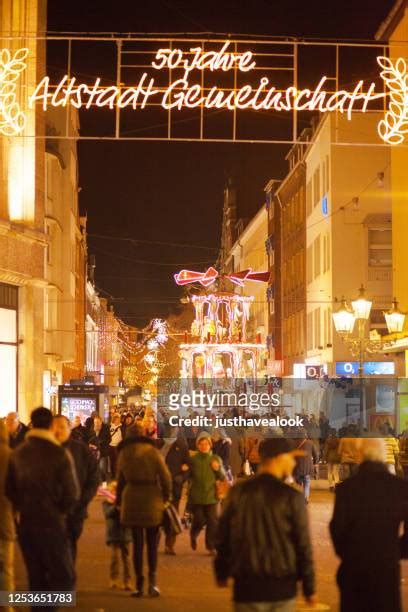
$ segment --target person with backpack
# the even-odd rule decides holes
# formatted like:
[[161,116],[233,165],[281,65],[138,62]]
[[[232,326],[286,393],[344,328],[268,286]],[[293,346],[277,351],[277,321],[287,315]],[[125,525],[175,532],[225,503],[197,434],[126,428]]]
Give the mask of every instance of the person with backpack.
[[216,541],[215,573],[218,586],[227,587],[229,577],[234,581],[233,593],[235,612],[294,612],[298,581],[301,581],[306,602],[312,606],[316,603],[314,570],[307,512],[304,497],[300,492],[284,482],[292,475],[296,456],[304,456],[305,451],[294,449],[294,444],[285,437],[264,439],[259,449],[261,462],[256,476],[238,483],[231,489],[219,522]]

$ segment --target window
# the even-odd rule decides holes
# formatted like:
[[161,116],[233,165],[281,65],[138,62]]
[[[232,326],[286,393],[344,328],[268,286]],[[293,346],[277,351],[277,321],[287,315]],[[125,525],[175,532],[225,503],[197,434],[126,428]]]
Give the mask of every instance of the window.
[[46,224],[45,231],[47,239],[46,252],[46,261],[47,265],[52,263],[52,259],[51,246],[52,248],[51,239],[51,231],[50,226],[47,222]]
[[328,314],[328,335],[327,342],[328,344],[332,344],[333,340],[332,335],[333,324],[332,315],[332,309],[333,308],[329,307],[327,312]]
[[321,346],[321,326],[320,322],[321,312],[321,308],[319,307],[314,310],[314,332],[315,336],[314,341],[314,347],[317,348]]
[[314,244],[314,263],[313,278],[316,279],[320,274],[320,235],[315,239]]
[[311,214],[313,206],[312,203],[312,180],[309,180],[309,181],[306,186],[306,216],[308,216]]
[[313,312],[309,312],[307,315],[307,349],[312,351],[313,347]]
[[306,278],[307,284],[310,284],[313,280],[313,245],[311,245],[307,247],[306,256]]
[[18,349],[17,326],[17,305],[18,291],[17,287],[0,283],[0,392],[0,417],[6,416],[7,412],[13,412],[17,410],[17,355]]
[[322,273],[324,273],[330,270],[330,234],[328,233],[323,236],[323,264]]
[[330,184],[329,175],[330,177],[329,170],[329,157],[330,156],[326,155],[325,162],[326,169],[325,176],[325,182],[323,186],[324,192],[327,194],[329,190]]
[[313,198],[314,206],[318,205],[321,196],[320,189],[320,167],[318,167],[315,171],[313,177]]
[[391,229],[385,228],[369,228],[368,233],[368,258],[370,267],[392,267],[392,233]]

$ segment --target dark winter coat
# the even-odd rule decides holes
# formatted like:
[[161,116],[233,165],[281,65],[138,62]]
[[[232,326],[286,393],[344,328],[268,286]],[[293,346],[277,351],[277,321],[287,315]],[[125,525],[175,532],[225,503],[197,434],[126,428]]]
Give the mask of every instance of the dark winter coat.
[[15,433],[9,436],[9,445],[11,449],[15,449],[18,446],[24,441],[26,434],[29,430],[27,426],[20,422],[17,429]]
[[94,455],[84,443],[71,438],[63,445],[70,452],[73,458],[75,466],[80,492],[80,496],[78,501],[70,513],[70,522],[78,523],[82,523],[87,515],[87,506],[96,494],[99,482],[99,478],[97,462]]
[[38,429],[34,429],[27,433],[26,440],[11,454],[6,481],[6,495],[11,501],[16,511],[20,512],[20,524],[31,527],[61,527],[65,522],[65,517],[74,507],[79,498],[79,490],[72,457],[53,437],[49,431]]
[[131,527],[151,527],[161,525],[163,518],[164,503],[171,499],[171,476],[162,456],[155,446],[155,442],[145,437],[134,437],[123,441],[119,454],[117,466],[118,481],[117,492],[117,503],[121,511],[121,521],[123,525]]
[[295,479],[298,477],[308,476],[312,476],[314,473],[314,463],[317,463],[318,458],[316,450],[313,441],[309,439],[303,440],[296,440],[296,447],[306,452],[306,456],[296,457],[296,464],[294,474]]
[[14,540],[15,534],[14,522],[10,500],[5,495],[5,482],[11,451],[8,444],[9,440],[8,432],[4,421],[0,419],[0,540],[7,541]]
[[302,580],[304,594],[309,597],[315,591],[313,562],[305,500],[300,492],[268,474],[261,474],[252,478],[238,483],[231,490],[226,502],[219,522],[216,548],[215,571],[218,579],[222,581],[230,577],[234,577],[234,600],[239,601],[256,602],[277,601],[295,598],[297,581]]
[[[209,505],[217,503],[216,490],[216,480],[225,480],[225,474],[221,459],[216,455],[211,452],[207,453],[197,452],[191,459],[191,478],[190,503],[194,505]],[[211,466],[212,461],[218,461],[220,468],[216,473]]]
[[181,466],[186,465],[190,466],[190,455],[186,440],[176,439],[169,448],[165,460],[167,466],[171,474],[173,486],[173,498],[175,501],[180,500],[183,484],[189,475],[189,471],[183,471]]
[[230,438],[222,438],[213,443],[213,450],[214,454],[218,455],[221,459],[225,470],[230,470],[231,441]]
[[103,501],[102,506],[106,524],[106,545],[119,544],[129,544],[132,540],[132,533],[130,529],[123,526],[120,522],[120,513],[117,507],[113,504],[107,501]]
[[80,441],[86,443],[87,441],[88,436],[88,432],[87,428],[82,425],[79,425],[73,428],[72,427],[71,435],[71,439]]
[[399,564],[402,542],[399,536],[399,529],[402,523],[408,523],[408,482],[390,474],[385,464],[367,461],[361,464],[356,475],[348,479],[336,487],[336,497],[333,517],[329,527],[336,552],[342,561],[337,575],[342,597],[341,612],[400,612],[400,571]]
[[89,435],[88,444],[95,446],[99,452],[100,457],[106,457],[109,455],[110,433],[109,428],[107,424],[103,423],[100,430],[97,434],[94,429],[91,430]]

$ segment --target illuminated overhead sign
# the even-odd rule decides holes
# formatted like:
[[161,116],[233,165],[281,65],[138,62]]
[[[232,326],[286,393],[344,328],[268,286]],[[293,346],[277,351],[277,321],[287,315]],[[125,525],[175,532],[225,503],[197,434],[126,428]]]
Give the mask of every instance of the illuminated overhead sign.
[[[204,72],[242,74],[259,70],[252,51],[237,52],[228,40],[218,51],[207,51],[201,46],[192,46],[188,50],[168,47],[160,48],[151,62],[152,72],[143,71],[134,86],[116,85],[104,85],[98,76],[91,85],[79,82],[75,76],[66,75],[56,84],[51,83],[50,77],[46,76],[36,85],[28,98],[28,108],[34,108],[38,103],[45,112],[49,107],[60,107],[71,106],[77,109],[101,108],[142,110],[152,103],[168,111],[186,109],[222,109],[232,111],[245,109],[277,112],[300,111],[341,112],[350,120],[353,112],[367,112],[369,105],[377,99],[390,98],[384,118],[378,123],[378,134],[383,141],[390,144],[398,144],[402,142],[408,129],[407,65],[403,58],[392,60],[383,56],[376,57],[381,70],[380,75],[385,85],[384,90],[376,91],[376,84],[359,80],[350,91],[343,89],[332,91],[329,85],[330,78],[324,75],[320,78],[313,89],[299,89],[294,85],[281,89],[266,76],[260,76],[251,84],[230,87],[215,85],[210,86],[197,82],[196,75]],[[26,65],[28,50],[23,48],[12,55],[8,49],[0,51],[0,133],[9,136],[24,132],[25,120],[17,99],[17,82]],[[159,75],[160,71],[169,71],[169,82],[164,85]],[[175,70],[178,78],[172,78]]]

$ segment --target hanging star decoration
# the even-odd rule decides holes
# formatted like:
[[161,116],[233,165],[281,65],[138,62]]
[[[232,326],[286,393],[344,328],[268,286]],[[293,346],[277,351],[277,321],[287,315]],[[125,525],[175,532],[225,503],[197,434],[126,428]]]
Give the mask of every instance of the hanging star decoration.
[[28,54],[28,49],[24,48],[18,50],[12,55],[8,49],[2,49],[0,53],[0,134],[7,136],[12,136],[20,133],[24,130],[26,122],[26,118],[24,113],[21,109],[17,99],[17,83],[22,72],[26,69],[27,65],[25,61]]
[[153,336],[148,340],[146,344],[148,351],[144,356],[145,368],[152,374],[151,381],[156,382],[159,373],[163,366],[159,358],[159,353],[160,351],[168,340],[168,333],[166,320],[158,319],[153,319],[152,324]]

